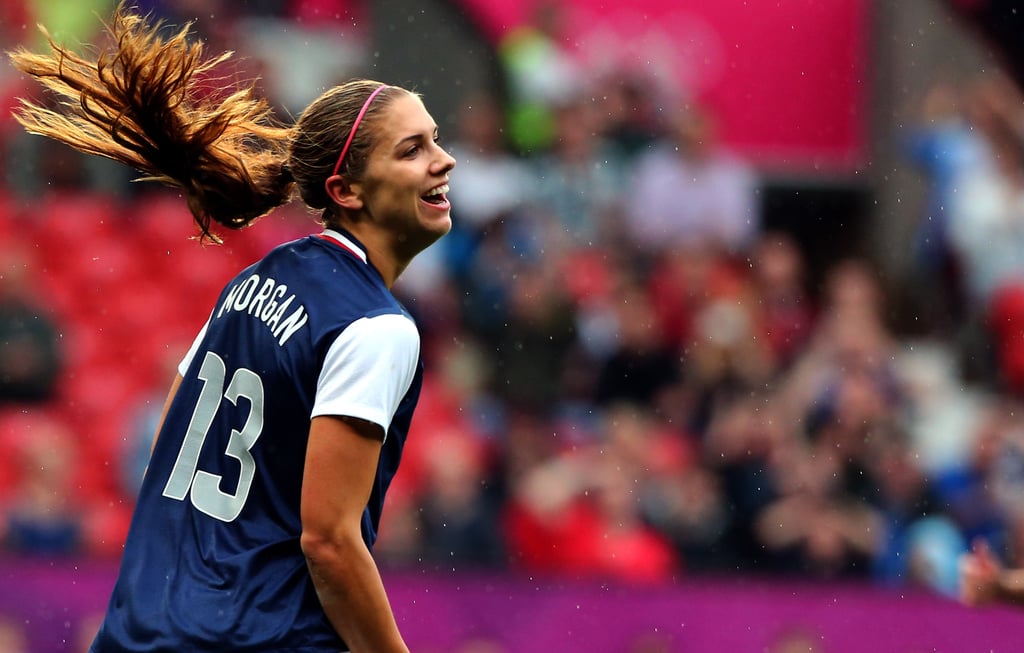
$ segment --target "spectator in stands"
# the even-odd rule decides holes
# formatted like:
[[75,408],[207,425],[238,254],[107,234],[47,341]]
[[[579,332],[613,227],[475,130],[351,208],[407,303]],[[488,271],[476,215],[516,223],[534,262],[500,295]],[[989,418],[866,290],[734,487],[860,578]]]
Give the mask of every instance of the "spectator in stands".
[[597,100],[601,116],[601,132],[617,150],[625,163],[632,164],[636,156],[646,151],[661,135],[663,124],[659,119],[661,94],[657,83],[647,75],[627,66],[620,66],[603,73],[592,85],[603,91]]
[[555,257],[546,256],[529,265],[519,265],[508,284],[505,323],[486,342],[493,345],[492,356],[493,365],[491,393],[505,403],[518,409],[534,410],[548,416],[556,410],[565,371],[564,363],[568,350],[576,338],[573,308],[560,281],[561,270]]
[[578,91],[585,71],[575,62],[564,42],[565,11],[560,2],[544,0],[535,4],[529,21],[504,34],[498,44],[499,58],[507,77],[509,132],[513,147],[522,153],[537,152],[549,147],[558,137],[558,128],[553,117],[553,107],[569,98]]
[[968,543],[984,538],[1000,555],[1006,555],[1010,536],[1010,527],[1017,514],[1015,507],[1024,499],[1021,471],[1024,460],[1016,435],[1022,425],[1017,404],[994,396],[982,410],[975,424],[967,425],[969,443],[962,460],[933,474],[932,478],[945,512],[955,523]]
[[744,276],[731,261],[725,259],[714,249],[684,244],[667,245],[657,257],[648,262],[649,268],[645,275],[641,272],[657,321],[657,328],[667,345],[678,350],[683,350],[690,346],[695,338],[697,316],[711,301],[726,296],[735,296],[738,287],[744,283]]
[[534,187],[530,202],[535,228],[548,253],[593,246],[608,240],[608,234],[618,217],[623,189],[623,173],[621,155],[603,135],[599,108],[586,93],[579,92],[554,107],[555,140],[549,148],[529,158]]
[[[878,277],[872,268],[864,261],[852,259],[839,262],[826,273],[820,311],[808,343],[779,383],[786,409],[809,420],[808,427],[812,433],[824,421],[835,424],[839,415],[833,410],[840,407],[835,400],[844,397],[843,389],[850,391],[849,398],[860,396],[867,400],[864,404],[847,404],[868,410],[872,419],[885,417],[895,402],[900,402],[898,376],[895,365],[897,347],[895,338],[885,320],[885,299]],[[856,389],[862,389],[867,394],[859,394]]]
[[660,394],[679,380],[680,368],[676,352],[667,344],[659,327],[651,300],[643,285],[627,276],[613,293],[611,307],[614,312],[616,338],[612,349],[605,358],[599,361],[594,401],[599,406],[607,407],[619,402],[625,402],[649,405],[658,401]]
[[62,368],[62,355],[59,345],[58,328],[39,302],[39,291],[32,286],[30,273],[36,269],[28,248],[15,240],[0,245],[0,404],[12,402],[42,402],[53,398]]
[[668,538],[644,522],[635,488],[636,479],[618,451],[604,449],[595,443],[569,449],[544,463],[533,467],[514,483],[505,512],[505,533],[514,567],[528,572],[575,578],[615,579],[630,582],[657,583],[669,580],[680,571],[682,563]]
[[61,556],[80,554],[86,551],[86,519],[77,500],[82,498],[77,490],[77,444],[74,433],[59,420],[41,411],[33,411],[4,423],[4,442],[11,447],[10,455],[15,464],[14,474],[15,484],[10,500],[3,503],[3,520],[0,524],[0,542],[5,550],[14,554]]
[[[1014,567],[1024,567],[1024,514],[1021,509],[1024,502],[1024,419],[1021,415],[1019,400],[1013,400],[999,407],[1000,414],[994,416],[994,423],[985,426],[994,430],[979,439],[976,457],[975,482],[980,483],[985,493],[974,497],[979,508],[994,504],[999,518],[997,522],[988,522],[988,532],[973,533],[975,539],[984,538],[997,553],[1004,558],[1007,564]],[[986,525],[983,520],[974,525]]]
[[500,526],[500,507],[494,504],[500,498],[486,478],[490,468],[489,451],[482,442],[463,431],[431,432],[424,461],[424,485],[416,495],[416,502],[419,507],[424,531],[423,553],[425,560],[445,567],[452,566],[460,569],[475,568],[499,568],[504,565],[505,555]]
[[[879,549],[878,533],[882,523],[878,513],[839,483],[834,486],[824,483],[819,486],[792,488],[758,514],[756,525],[758,540],[776,561],[774,565],[785,572],[805,574],[815,577],[832,578],[849,575],[866,578],[870,575],[872,561]],[[834,474],[841,475],[838,466],[833,466]]]
[[[23,95],[26,89],[25,79],[9,66],[2,66],[0,70],[0,108],[3,112],[4,119],[0,119],[0,152],[8,153],[9,141],[20,138],[20,130],[16,129],[16,122],[5,118],[16,104],[18,96]],[[27,26],[32,23],[27,0],[11,0],[0,4],[0,49],[7,51],[25,40],[28,35]],[[9,192],[6,182],[15,175],[15,171],[21,165],[12,165],[6,155],[0,162],[0,180],[5,192]]]
[[910,278],[916,297],[915,310],[924,312],[932,318],[929,322],[940,321],[934,326],[946,332],[956,332],[949,328],[958,318],[962,319],[966,308],[960,262],[951,241],[950,225],[959,185],[978,165],[985,165],[990,153],[984,138],[969,121],[965,104],[965,92],[959,85],[941,79],[930,85],[923,98],[916,123],[909,128],[905,145],[905,153],[908,159],[923,176],[925,183],[923,211],[915,228]]
[[961,559],[960,586],[960,598],[967,606],[978,606],[994,603],[1001,603],[1019,605],[1024,604],[1024,569],[1005,566],[1000,559],[983,540],[978,540],[974,545],[972,552]]
[[967,547],[967,541],[954,522],[948,517],[937,512],[914,520],[903,532],[902,553],[906,558],[906,573],[900,579],[903,583],[952,598],[959,594],[959,563]]
[[757,177],[749,164],[718,142],[714,112],[708,107],[694,101],[667,108],[668,134],[635,160],[627,193],[630,200],[626,205],[626,233],[646,252],[661,252],[665,247],[683,245],[708,248],[730,254],[744,253],[751,246],[761,227],[761,218],[757,200]]
[[878,429],[869,442],[863,466],[868,479],[869,489],[864,499],[877,510],[882,522],[882,530],[879,534],[879,547],[874,559],[874,574],[881,582],[922,586],[951,596],[956,593],[956,559],[963,551],[963,538],[953,520],[942,513],[940,498],[931,479],[915,456],[909,437],[894,423],[887,428]]
[[694,317],[693,332],[689,343],[679,356],[684,384],[697,403],[693,417],[698,428],[706,422],[706,416],[719,406],[770,386],[776,376],[777,359],[759,319],[763,301],[750,288],[744,279],[739,279],[734,288],[722,288],[718,294],[709,294]]
[[1022,215],[1018,205],[1024,186],[1024,154],[1021,150],[1020,127],[1024,119],[1024,109],[1021,105],[1022,93],[1007,80],[997,75],[979,81],[967,89],[968,117],[971,130],[983,140],[977,146],[983,151],[971,159],[973,163],[958,176],[956,191],[949,204],[948,220],[952,244],[962,266],[969,301],[984,310],[996,290],[1005,283],[1019,281],[1024,275],[1024,255],[1020,247]]
[[702,570],[714,569],[722,559],[719,552],[723,536],[729,523],[729,509],[720,479],[702,462],[698,444],[675,423],[665,419],[646,404],[619,403],[604,411],[602,440],[608,451],[614,452],[626,477],[633,479],[633,489],[642,519],[670,540],[685,567]]
[[757,304],[757,319],[760,329],[769,345],[776,364],[782,368],[787,367],[805,347],[812,331],[816,317],[813,301],[808,291],[805,260],[792,236],[781,232],[769,232],[760,236],[753,247],[750,259],[753,291]]
[[1024,393],[1024,358],[1019,334],[1024,324],[1021,298],[1024,294],[1024,145],[1021,135],[1024,113],[1021,91],[1006,78],[995,76],[978,81],[969,90],[969,120],[974,130],[983,140],[984,155],[960,177],[947,214],[951,244],[961,267],[967,302],[965,314],[969,335],[974,335],[967,353],[982,359],[994,353],[993,361],[980,369],[988,382],[1001,382],[1006,389],[1019,395]]
[[755,393],[716,406],[704,435],[700,462],[713,472],[721,485],[725,503],[729,508],[724,530],[715,551],[714,567],[766,571],[776,570],[779,566],[774,557],[768,555],[756,530],[756,522],[763,511],[781,496],[788,484],[808,484],[816,480],[811,474],[792,425],[786,422],[784,414],[770,395]]
[[[236,13],[234,21],[223,21],[230,26],[229,43],[245,54],[262,80],[267,96],[282,114],[295,115],[316,98],[321,89],[357,75],[358,71],[364,70],[372,54],[369,42],[368,6],[356,0],[251,0],[245,3],[222,2],[223,8]],[[189,0],[202,6],[205,0]],[[221,22],[219,12],[217,21],[206,21],[216,24]]]

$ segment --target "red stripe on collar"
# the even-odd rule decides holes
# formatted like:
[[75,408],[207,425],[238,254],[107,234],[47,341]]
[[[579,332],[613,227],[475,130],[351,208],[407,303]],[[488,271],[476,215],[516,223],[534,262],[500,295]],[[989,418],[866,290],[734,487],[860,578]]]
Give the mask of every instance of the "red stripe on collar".
[[364,252],[356,246],[347,240],[325,232],[316,235],[317,237],[335,244],[358,258],[365,263],[368,263],[367,258]]

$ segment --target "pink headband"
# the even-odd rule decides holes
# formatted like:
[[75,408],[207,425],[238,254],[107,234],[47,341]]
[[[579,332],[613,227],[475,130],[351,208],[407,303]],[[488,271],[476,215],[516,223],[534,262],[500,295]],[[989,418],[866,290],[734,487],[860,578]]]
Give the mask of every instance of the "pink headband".
[[389,86],[383,84],[373,91],[366,100],[354,121],[346,141],[342,149],[339,157],[335,165],[331,176],[337,175],[343,161],[355,136],[357,130],[369,107],[377,95]]

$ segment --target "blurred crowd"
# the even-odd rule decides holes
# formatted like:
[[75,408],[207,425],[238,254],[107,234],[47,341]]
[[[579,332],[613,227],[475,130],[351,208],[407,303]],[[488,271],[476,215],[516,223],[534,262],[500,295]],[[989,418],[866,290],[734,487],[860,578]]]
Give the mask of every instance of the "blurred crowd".
[[[377,555],[387,567],[507,570],[531,574],[655,583],[702,573],[777,573],[812,578],[858,578],[954,593],[957,555],[983,536],[1013,564],[1024,564],[1024,115],[1020,91],[996,76],[967,84],[936,84],[906,136],[906,159],[929,181],[925,215],[899,217],[919,224],[911,266],[922,293],[942,301],[913,341],[893,331],[891,293],[871,260],[844,257],[813,278],[796,237],[764,227],[758,170],[718,142],[714,110],[631,71],[580,71],[539,30],[502,44],[508,94],[467,96],[446,144],[459,161],[450,185],[455,230],[413,263],[395,289],[420,323],[428,374],[406,457],[390,496]],[[192,243],[188,212],[179,196],[130,184],[131,173],[26,136],[6,118],[0,124],[3,183],[0,192],[0,541],[9,555],[117,556],[158,413],[176,364],[226,279],[276,243],[316,230],[315,215],[285,207],[215,248]],[[242,38],[286,22],[290,37],[308,44],[338,36],[321,23],[352,15],[351,3],[326,0],[248,2],[243,16],[232,3],[203,0],[203,12],[229,19],[199,23],[212,43],[252,51]],[[4,3],[0,46],[24,42],[33,12],[68,2]],[[302,86],[264,69],[266,90],[278,107],[302,105]],[[360,53],[356,48],[304,73],[325,80],[359,72]],[[185,0],[151,5],[175,21],[192,9]],[[26,90],[7,72],[0,79],[3,102]],[[94,1],[92,11],[107,14],[110,2]]]

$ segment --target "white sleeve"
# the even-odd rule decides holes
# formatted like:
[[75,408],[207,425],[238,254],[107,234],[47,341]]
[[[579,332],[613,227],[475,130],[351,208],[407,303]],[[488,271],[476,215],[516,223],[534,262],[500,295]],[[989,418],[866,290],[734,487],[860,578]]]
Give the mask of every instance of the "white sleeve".
[[341,415],[355,417],[380,425],[386,433],[400,402],[412,384],[419,358],[420,340],[415,324],[407,316],[396,314],[386,314],[355,321],[339,334],[327,353],[317,384],[317,390],[311,417],[323,415]]
[[181,376],[184,377],[205,335],[210,322],[208,320],[197,335],[182,361],[178,364],[178,371]]

